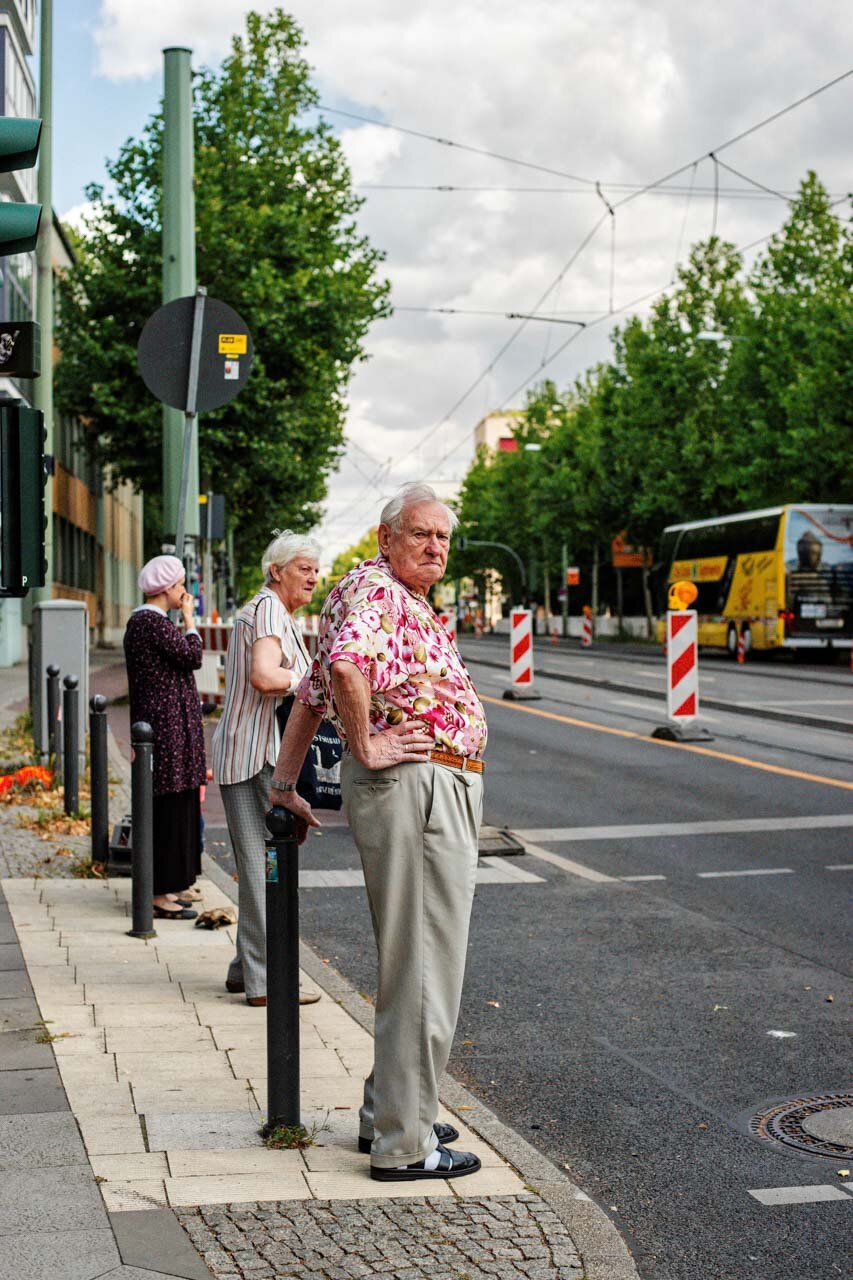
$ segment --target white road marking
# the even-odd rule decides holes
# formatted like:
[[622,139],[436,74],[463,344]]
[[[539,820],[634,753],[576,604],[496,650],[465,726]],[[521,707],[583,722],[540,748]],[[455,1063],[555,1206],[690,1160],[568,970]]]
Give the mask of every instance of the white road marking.
[[797,1038],[797,1033],[783,1030],[771,1029],[767,1031],[767,1035],[773,1038],[780,1039]]
[[848,871],[853,870],[853,864],[831,864],[826,866],[826,869],[832,871]]
[[[477,884],[487,884],[545,883],[543,878],[510,863],[498,857],[486,857],[481,859],[477,871]],[[329,869],[327,870],[305,870],[300,873],[299,881],[300,887],[305,889],[326,888],[360,888],[364,886],[363,872],[359,869]]]
[[618,878],[623,881],[634,882],[664,881],[668,878],[664,875],[651,874],[653,875],[640,875],[622,876]]
[[521,840],[527,853],[578,877],[597,883],[618,883],[618,879],[596,871],[573,860],[566,858],[544,849],[526,840]]
[[804,699],[766,700],[759,701],[753,700],[753,706],[778,707],[821,705],[833,706],[846,705],[853,705],[853,698],[835,698],[823,699]]
[[529,840],[539,843],[559,843],[581,841],[720,834],[732,832],[761,832],[842,828],[853,827],[853,813],[809,816],[774,817],[684,822],[656,823],[629,825],[546,828],[514,830],[510,833],[523,841]]
[[721,878],[747,876],[754,876],[784,874],[794,874],[793,869],[785,868],[762,868],[760,869],[750,869],[731,871],[722,871],[697,873],[697,878]]
[[812,1203],[824,1201],[851,1200],[851,1198],[840,1187],[829,1184],[806,1186],[795,1186],[750,1190],[746,1192],[761,1203],[768,1206],[779,1205]]

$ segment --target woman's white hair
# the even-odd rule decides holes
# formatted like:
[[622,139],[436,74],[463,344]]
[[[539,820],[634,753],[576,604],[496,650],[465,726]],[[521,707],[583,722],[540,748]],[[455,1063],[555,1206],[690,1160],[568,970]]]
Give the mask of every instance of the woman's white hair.
[[314,560],[320,560],[320,548],[316,540],[308,536],[287,530],[272,530],[275,535],[262,556],[262,570],[266,584],[272,582],[271,567],[282,568],[296,558],[302,556]]
[[438,503],[448,516],[451,533],[459,523],[458,515],[448,506],[440,501],[432,487],[424,483],[412,483],[402,487],[398,494],[387,502],[380,515],[380,523],[388,525],[394,532],[399,532],[402,527],[402,516],[406,507],[426,501]]

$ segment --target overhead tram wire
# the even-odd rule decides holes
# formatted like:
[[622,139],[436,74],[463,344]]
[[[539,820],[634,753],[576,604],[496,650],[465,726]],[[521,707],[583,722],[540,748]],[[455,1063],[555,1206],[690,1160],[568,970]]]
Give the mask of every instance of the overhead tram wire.
[[694,162],[691,172],[691,180],[685,204],[684,213],[679,233],[671,276],[670,283],[674,283],[676,278],[676,273],[681,256],[681,252],[689,214],[691,200],[693,193],[693,186],[698,167],[698,163]]
[[[634,308],[674,287],[674,281],[638,296],[614,311],[613,315],[621,314]],[[505,411],[510,402],[535,378],[540,374],[544,365],[540,364],[536,369],[503,398],[497,412]],[[437,470],[473,436],[473,430],[468,433],[440,458],[436,464],[425,474],[425,478]],[[778,234],[778,229],[757,238],[744,245],[738,246],[736,252],[744,253],[771,239],[774,235]],[[568,338],[552,354],[544,364],[550,364],[562,354],[585,330],[580,330]],[[612,318],[609,313],[588,322],[586,330],[596,327],[605,320]],[[846,201],[849,197],[843,196],[832,201],[829,206],[831,208]]]
[[554,168],[523,160],[428,133],[382,121],[356,113],[319,104],[318,110],[356,120],[371,125],[436,143],[440,145],[497,160],[517,166],[587,184],[594,185],[595,180]]
[[[624,206],[642,195],[657,189],[698,163],[748,137],[853,75],[853,68],[826,82],[736,135],[694,159],[614,202],[614,209]],[[449,140],[388,124],[352,113],[330,108],[321,108],[340,115],[448,145],[458,145],[460,149],[468,150],[529,168],[535,168],[560,176],[595,185],[595,180],[584,178],[520,161],[493,153],[453,143]],[[499,351],[487,367],[455,403],[445,416],[430,429],[418,445],[408,451],[397,460],[398,464],[416,452],[437,432],[491,371],[529,322],[525,319]],[[604,214],[590,231],[567,264],[544,293],[534,308],[536,311],[589,242],[608,214]],[[549,357],[545,363],[549,364],[584,331],[579,329]],[[517,390],[521,389],[545,366],[541,364]],[[665,291],[668,285],[654,291],[650,296]],[[624,306],[611,314],[618,314],[625,310]],[[598,320],[590,323],[587,328],[602,321]],[[759,243],[770,236],[761,238],[753,243]],[[628,305],[638,305],[639,299]],[[714,191],[718,198],[718,185]]]
[[[468,185],[426,184],[363,183],[357,185],[356,190],[366,191],[459,193],[476,194],[574,194],[588,196],[598,196],[594,189],[572,187],[480,186]],[[746,190],[741,187],[720,187],[718,194],[729,199],[750,200],[781,199],[788,201],[796,198],[796,193],[778,191],[754,180],[726,165],[722,166],[759,190],[754,191]],[[660,186],[648,189],[639,184],[608,182],[607,186],[612,192],[643,191],[647,194],[678,197],[688,194],[688,185]],[[715,193],[714,187],[694,187],[692,194],[698,197],[713,198]]]
[[789,204],[793,202],[794,197],[769,187],[762,183],[752,178],[715,157],[714,157],[718,165],[743,181],[764,192],[771,196],[781,200]]
[[472,310],[459,308],[437,307],[396,306],[392,303],[392,313],[423,313],[511,319],[523,319],[550,323],[583,325],[585,322],[556,315],[539,315],[509,311],[483,310]]

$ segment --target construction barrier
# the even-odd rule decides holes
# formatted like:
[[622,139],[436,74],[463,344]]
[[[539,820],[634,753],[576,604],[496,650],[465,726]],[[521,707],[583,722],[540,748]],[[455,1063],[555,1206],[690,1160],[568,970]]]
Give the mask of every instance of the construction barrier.
[[582,648],[591,648],[593,644],[594,633],[592,613],[590,606],[583,606],[583,612],[581,642]]
[[738,635],[736,658],[738,664],[742,664],[745,662],[746,650],[746,641],[744,633],[742,629]]
[[698,687],[698,641],[697,614],[694,609],[667,613],[667,714],[669,719],[682,723],[690,723],[698,713],[699,692]]
[[443,612],[438,615],[441,623],[454,645],[456,644],[457,638],[457,620],[456,611],[450,612]]
[[533,691],[533,666],[532,615],[530,609],[520,608],[511,610],[510,654],[511,658],[511,687],[504,692],[503,699],[516,700],[522,699],[531,700],[538,699],[539,695]]

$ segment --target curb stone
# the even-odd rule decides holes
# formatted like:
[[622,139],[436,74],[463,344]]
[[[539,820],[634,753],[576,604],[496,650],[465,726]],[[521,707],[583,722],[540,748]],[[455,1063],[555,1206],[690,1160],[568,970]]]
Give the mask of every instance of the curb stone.
[[[584,1280],[640,1280],[634,1261],[616,1226],[604,1211],[540,1152],[514,1131],[499,1120],[489,1108],[449,1075],[444,1074],[440,1091],[441,1100],[452,1112],[464,1107],[464,1122],[514,1167],[525,1181],[557,1215],[567,1228],[584,1264]],[[374,1028],[374,1009],[335,968],[325,963],[308,944],[300,940],[300,967],[371,1036]],[[203,854],[203,873],[233,901],[237,900],[237,885],[208,854]]]

